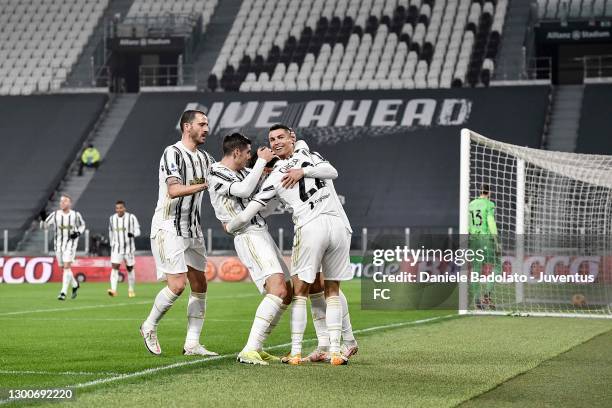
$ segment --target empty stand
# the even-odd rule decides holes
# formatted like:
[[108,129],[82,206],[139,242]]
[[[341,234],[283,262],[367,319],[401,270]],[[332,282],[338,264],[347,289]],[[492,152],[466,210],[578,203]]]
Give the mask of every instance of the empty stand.
[[612,99],[612,84],[589,84],[584,87],[584,91],[581,109],[580,118],[576,148],[576,152],[580,153],[612,155],[612,122],[607,114],[602,114],[602,107],[609,106]]
[[23,231],[44,206],[65,172],[67,167],[81,148],[82,143],[102,110],[107,99],[106,95],[54,95],[19,97],[0,96],[0,137],[2,141],[0,152],[0,171],[3,189],[0,205],[0,227],[8,229],[13,236]]
[[201,16],[202,20],[202,32],[206,31],[218,2],[218,0],[179,0],[175,1],[159,0],[135,0],[129,10],[127,15],[128,19],[136,19],[141,18],[154,20],[158,18],[170,15],[194,15]]
[[486,59],[488,78],[492,72],[505,17],[507,0],[490,1],[426,0],[341,0],[329,4],[321,0],[287,0],[273,3],[260,0],[245,0],[216,62],[209,80],[209,87],[214,88],[219,85],[225,90],[256,91],[384,89],[431,88],[461,86],[466,82],[473,86],[481,82],[481,72]]
[[538,0],[538,17],[541,19],[577,19],[582,18],[584,19],[602,17],[612,17],[612,0]]
[[27,95],[37,92],[47,92],[59,89],[74,65],[108,4],[108,0],[0,0],[0,95]]

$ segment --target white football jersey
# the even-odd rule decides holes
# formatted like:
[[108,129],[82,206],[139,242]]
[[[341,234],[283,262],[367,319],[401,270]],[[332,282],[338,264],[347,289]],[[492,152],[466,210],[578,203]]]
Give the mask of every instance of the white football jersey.
[[[136,216],[127,212],[121,217],[116,214],[112,215],[109,220],[109,240],[112,252],[119,254],[133,254],[135,250],[134,238],[140,236],[140,227]],[[129,233],[133,234],[134,237],[129,237]]]
[[[251,199],[238,197],[231,194],[231,184],[242,181],[248,176],[250,169],[244,169],[239,171],[235,171],[227,167],[218,161],[211,166],[209,181],[209,192],[211,203],[214,209],[217,219],[223,223],[227,223],[235,216],[244,210]],[[258,213],[251,219],[250,224],[241,229],[239,232],[243,232],[251,228],[261,228],[266,226],[265,219]]]
[[158,200],[151,226],[151,237],[153,238],[158,230],[164,230],[173,232],[178,236],[189,238],[203,238],[201,223],[201,203],[203,191],[192,195],[171,199],[168,195],[167,179],[173,177],[178,178],[183,185],[205,184],[211,165],[215,161],[208,153],[198,150],[191,152],[180,141],[165,149],[159,163],[159,189]]
[[252,199],[266,206],[276,196],[287,207],[291,209],[293,222],[296,227],[300,227],[322,214],[336,216],[344,220],[346,216],[334,190],[328,185],[328,181],[321,179],[304,177],[290,189],[285,189],[282,185],[282,179],[289,169],[297,169],[320,164],[326,162],[318,153],[309,151],[305,149],[297,149],[290,158],[278,161],[275,165],[272,172],[264,182],[259,192]]
[[78,239],[71,239],[70,236],[73,232],[83,233],[85,229],[85,223],[80,213],[71,209],[68,213],[65,213],[61,210],[56,210],[46,218],[45,223],[47,227],[54,227],[54,245],[55,251],[61,250],[63,251],[76,249],[78,243]]

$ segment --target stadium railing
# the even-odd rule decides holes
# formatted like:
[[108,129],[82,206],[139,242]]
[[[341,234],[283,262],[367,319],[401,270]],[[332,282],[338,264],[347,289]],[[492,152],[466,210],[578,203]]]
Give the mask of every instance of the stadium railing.
[[596,55],[592,56],[587,56],[577,59],[582,61],[583,65],[584,79],[584,83],[589,83],[612,82],[612,55]]
[[191,85],[195,86],[197,82],[197,73],[194,66],[190,64],[185,65],[181,64],[177,64],[175,65],[141,65],[139,68],[140,87],[179,86]]
[[[447,235],[451,237],[458,232],[457,227],[440,228],[408,227],[363,227],[354,229],[351,244],[351,255],[365,254],[378,248],[392,248],[396,246],[404,246],[413,247],[425,237]],[[0,249],[2,255],[15,254],[33,255],[40,254],[50,254],[53,250],[53,235],[51,231],[41,227],[44,232],[44,238],[39,248],[33,251],[18,251],[17,247],[18,239],[10,238],[9,230],[0,228]],[[235,254],[233,237],[221,231],[208,228],[204,231],[208,254],[220,255]],[[291,254],[293,235],[291,230],[277,228],[269,231],[281,251],[286,254]],[[92,247],[92,241],[98,234],[87,229],[79,243],[77,253],[81,256],[89,254]],[[149,239],[145,236],[136,239],[136,248],[138,253],[145,254],[150,253]]]
[[[521,81],[545,81],[550,84],[552,77],[552,59],[549,57],[534,57],[530,58],[523,58],[522,68],[518,80]],[[504,74],[507,70],[502,64],[496,67],[497,74],[496,79],[490,82],[497,84],[501,82],[517,78],[510,78]]]

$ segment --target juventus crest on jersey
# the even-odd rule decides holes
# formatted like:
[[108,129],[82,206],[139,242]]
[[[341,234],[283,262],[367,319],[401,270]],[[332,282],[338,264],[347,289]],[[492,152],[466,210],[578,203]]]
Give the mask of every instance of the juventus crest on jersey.
[[151,238],[154,238],[158,230],[174,231],[177,236],[188,238],[203,238],[201,223],[201,203],[203,191],[192,195],[170,199],[166,180],[173,177],[179,179],[183,185],[201,184],[206,182],[211,164],[215,161],[208,153],[198,150],[194,152],[188,150],[181,141],[165,148],[159,164],[159,191],[158,200],[151,226]]
[[[210,183],[209,188],[210,200],[218,220],[224,223],[229,222],[232,218],[245,209],[251,199],[240,198],[232,194],[231,190],[232,184],[244,180],[248,175],[250,170],[246,169],[235,171],[227,167],[218,161],[211,166],[209,181]],[[262,227],[266,226],[265,219],[258,213],[251,220],[250,225],[242,230],[246,230],[250,227]]]
[[66,213],[61,210],[56,210],[46,218],[45,223],[47,227],[53,227],[54,233],[54,245],[55,251],[66,251],[76,249],[78,243],[78,239],[71,239],[70,235],[75,232],[82,234],[85,229],[85,223],[80,213],[76,211],[71,210]]
[[[122,217],[117,214],[112,215],[109,220],[109,239],[111,247],[111,252],[119,254],[133,254],[135,251],[134,237],[138,237],[140,234],[140,227],[136,216],[126,211]],[[129,236],[130,233],[132,237]]]

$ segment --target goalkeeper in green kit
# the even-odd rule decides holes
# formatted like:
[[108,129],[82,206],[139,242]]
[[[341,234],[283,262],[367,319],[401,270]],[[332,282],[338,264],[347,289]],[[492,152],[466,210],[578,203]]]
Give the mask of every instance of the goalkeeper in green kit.
[[[481,261],[475,260],[472,264],[472,271],[481,274],[486,274],[486,267],[492,274],[496,274],[501,271],[499,258],[501,255],[501,249],[498,240],[498,233],[495,218],[495,204],[489,199],[490,191],[488,185],[483,185],[480,196],[469,203],[469,246],[471,250],[478,251],[477,255],[481,253],[485,256]],[[481,293],[481,284],[473,281],[470,285],[471,298],[474,299],[476,308],[481,309],[496,309],[492,299],[494,282],[487,282],[485,294]]]

